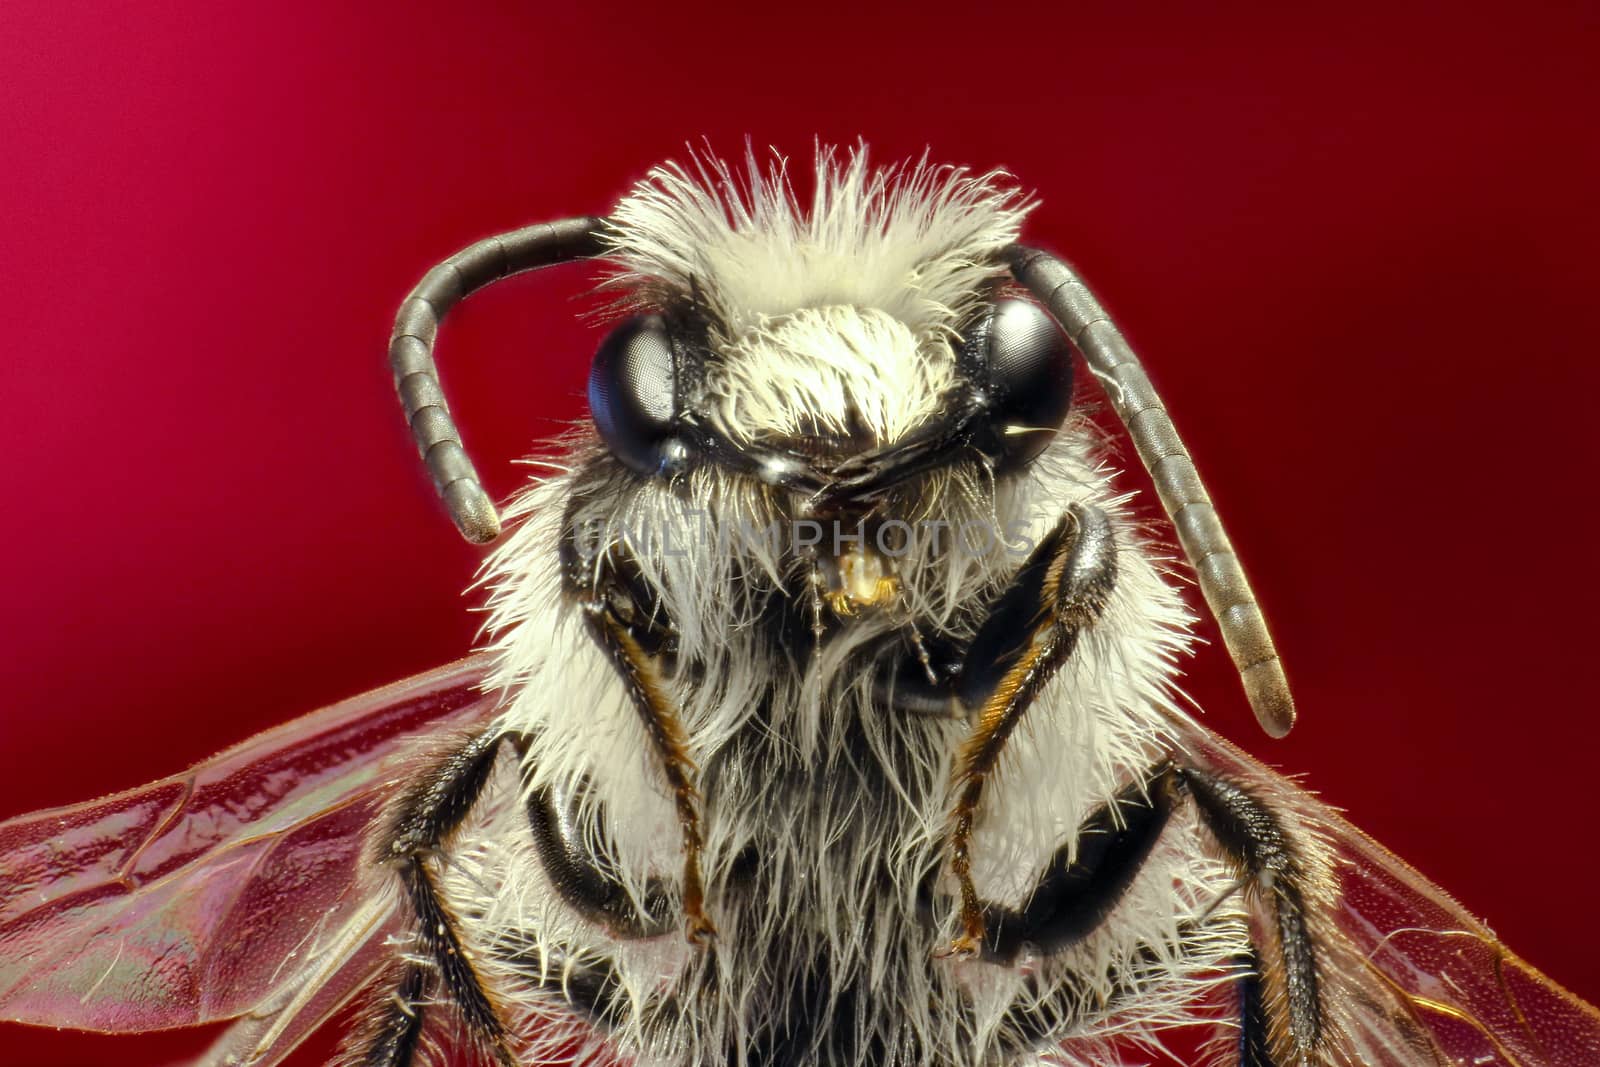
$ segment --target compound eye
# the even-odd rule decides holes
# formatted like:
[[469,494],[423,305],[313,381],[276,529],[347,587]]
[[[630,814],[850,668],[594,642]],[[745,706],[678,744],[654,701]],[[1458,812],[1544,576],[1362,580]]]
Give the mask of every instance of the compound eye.
[[666,471],[683,450],[675,435],[677,429],[676,366],[673,342],[660,315],[637,316],[616,327],[602,343],[592,363],[587,391],[593,420],[609,451],[634,471],[652,475]]
[[995,305],[983,334],[985,342],[984,361],[990,398],[990,421],[1001,451],[999,466],[1008,470],[1022,467],[1042,452],[1051,442],[1070,408],[1073,378],[1071,353],[1067,340],[1048,312],[1024,300],[1002,300]]

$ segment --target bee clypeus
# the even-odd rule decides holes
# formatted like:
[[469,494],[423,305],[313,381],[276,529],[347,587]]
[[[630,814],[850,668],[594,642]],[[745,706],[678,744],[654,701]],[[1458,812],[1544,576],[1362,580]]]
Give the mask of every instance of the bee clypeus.
[[1265,622],[1192,463],[1137,359],[1071,267],[1017,241],[1029,206],[1005,177],[920,164],[884,169],[822,151],[806,204],[776,166],[741,179],[717,162],[656,169],[608,216],[537,225],[476,243],[431,270],[401,307],[389,352],[408,421],[454,522],[472,542],[497,540],[502,523],[461,445],[432,360],[440,321],[459,300],[506,275],[575,260],[608,259],[620,309],[591,366],[592,431],[572,438],[567,463],[511,502],[512,530],[490,557],[491,647],[459,664],[298,720],[178,777],[108,799],[0,824],[0,1010],[12,1020],[132,1031],[234,1019],[206,1063],[272,1065],[347,1003],[364,1005],[341,1053],[350,1067],[409,1067],[457,1051],[512,1065],[608,1058],[664,1067],[965,1067],[1104,1062],[1179,1025],[1214,1027],[1216,1061],[1247,1064],[1593,1063],[1600,1016],[1515,958],[1450,899],[1310,797],[1201,728],[1177,706],[1172,677],[1193,622],[1160,555],[1130,516],[1092,425],[1075,405],[1074,350],[1132,436],[1266,732],[1285,734],[1295,709]]

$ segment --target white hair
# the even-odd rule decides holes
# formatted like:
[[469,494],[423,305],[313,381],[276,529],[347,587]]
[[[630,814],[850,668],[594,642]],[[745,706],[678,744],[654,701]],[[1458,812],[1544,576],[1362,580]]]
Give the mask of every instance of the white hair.
[[969,314],[983,302],[996,272],[997,252],[1015,241],[1030,204],[1002,170],[979,174],[926,162],[873,168],[863,147],[845,156],[819,148],[810,203],[803,205],[790,182],[785,159],[774,155],[766,168],[750,153],[743,178],[724,163],[706,159],[655,168],[611,214],[610,253],[622,269],[611,281],[647,302],[692,301],[710,322],[713,360],[706,369],[711,415],[723,432],[740,441],[768,433],[791,437],[858,430],[890,442],[934,414],[954,375],[950,341]]
[[[722,937],[714,954],[695,953],[679,938],[612,939],[564,905],[526,844],[506,844],[452,881],[491,930],[528,930],[547,970],[602,960],[618,974],[627,1007],[612,1038],[639,1064],[705,1067],[774,1039],[806,996],[853,1030],[852,1054],[900,1067],[914,1054],[950,1067],[1022,1061],[1004,1024],[1009,1007],[1036,997],[1082,1040],[1186,1020],[1244,940],[1237,909],[1216,905],[1229,873],[1204,855],[1192,816],[1178,816],[1110,920],[1063,954],[1033,963],[1038,980],[989,964],[929,964],[934,946],[954,935],[953,910],[930,927],[917,916],[922,877],[939,863],[954,755],[969,727],[961,717],[899,714],[875,695],[870,677],[848,653],[911,625],[951,640],[971,639],[980,613],[1018,573],[1018,555],[970,556],[920,543],[900,564],[901,614],[858,615],[799,663],[759,625],[770,596],[804,597],[807,561],[738,536],[713,545],[697,532],[706,513],[736,529],[760,528],[795,509],[786,493],[708,464],[669,483],[624,470],[591,441],[578,446],[572,471],[531,487],[506,513],[518,524],[489,564],[497,685],[511,694],[501,725],[530,740],[522,787],[588,783],[578,819],[617,864],[619,881],[636,901],[682,858],[675,816],[643,726],[620,680],[563,595],[556,565],[564,529],[577,518],[603,529],[666,528],[672,534],[626,545],[673,630],[679,670],[659,682],[679,709],[690,760],[707,774],[703,859]],[[611,253],[636,304],[666,309],[692,302],[709,320],[705,407],[730,438],[862,429],[891,441],[938,411],[955,379],[953,339],[1000,282],[1000,250],[1015,241],[1028,204],[999,172],[980,174],[926,164],[872,169],[859,149],[845,159],[821,149],[809,207],[793,194],[780,159],[765,171],[752,159],[744,182],[716,161],[655,169],[612,215]],[[1062,671],[1044,687],[983,806],[975,880],[992,899],[1017,900],[1092,811],[1164,758],[1176,660],[1188,646],[1190,617],[1101,462],[1092,424],[1073,416],[1029,470],[999,481],[974,462],[932,471],[895,505],[1003,527],[1016,522],[1037,545],[1072,506],[1100,508],[1116,528],[1119,578],[1101,619]],[[1119,1017],[1109,1009],[1119,978],[1143,967],[1165,974]],[[741,857],[754,853],[772,887],[755,894],[728,888]],[[521,842],[519,804],[483,840]],[[529,1032],[560,1004],[523,1001]],[[694,1010],[661,1017],[662,991]],[[1207,934],[1180,936],[1207,913]]]

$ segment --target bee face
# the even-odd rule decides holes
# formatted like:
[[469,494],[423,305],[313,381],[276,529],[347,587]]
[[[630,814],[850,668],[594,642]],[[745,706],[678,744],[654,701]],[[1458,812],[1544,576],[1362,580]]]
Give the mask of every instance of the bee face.
[[834,501],[869,498],[905,476],[975,453],[997,473],[1013,473],[1043,451],[1070,407],[1072,376],[1068,345],[1045,313],[1020,299],[984,305],[959,335],[919,334],[908,324],[880,308],[837,306],[799,308],[734,338],[712,338],[705,329],[684,325],[688,315],[632,317],[605,338],[592,365],[589,392],[596,427],[612,455],[640,474],[674,476],[706,460],[747,472],[771,484],[807,485]]
[[899,441],[935,418],[958,378],[954,353],[946,336],[919,336],[909,325],[883,309],[836,305],[802,308],[766,321],[742,336],[717,346],[716,357],[708,369],[703,416],[716,431],[743,447],[754,444],[787,452],[824,471],[858,454]]
[[592,368],[590,393],[596,426],[611,458],[640,479],[682,485],[692,476],[724,486],[703,499],[709,504],[737,485],[763,489],[762,523],[777,523],[778,553],[809,571],[804,583],[837,620],[897,607],[915,523],[958,518],[994,525],[996,482],[1015,478],[1047,447],[1065,420],[1071,397],[1070,362],[1065,340],[1041,310],[1017,299],[982,304],[960,334],[939,330],[920,334],[886,309],[835,305],[799,308],[782,316],[761,316],[747,332],[730,338],[723,324],[706,325],[686,308],[632,318],[615,328],[601,345]]

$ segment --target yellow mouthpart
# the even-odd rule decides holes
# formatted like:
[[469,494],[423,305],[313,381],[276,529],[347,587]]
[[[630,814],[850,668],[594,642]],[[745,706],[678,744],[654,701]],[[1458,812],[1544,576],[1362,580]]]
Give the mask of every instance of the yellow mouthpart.
[[862,608],[880,606],[893,600],[899,593],[899,580],[888,568],[884,560],[877,552],[852,550],[837,558],[839,588],[828,590],[827,599],[830,608],[837,614],[843,616],[853,615]]

